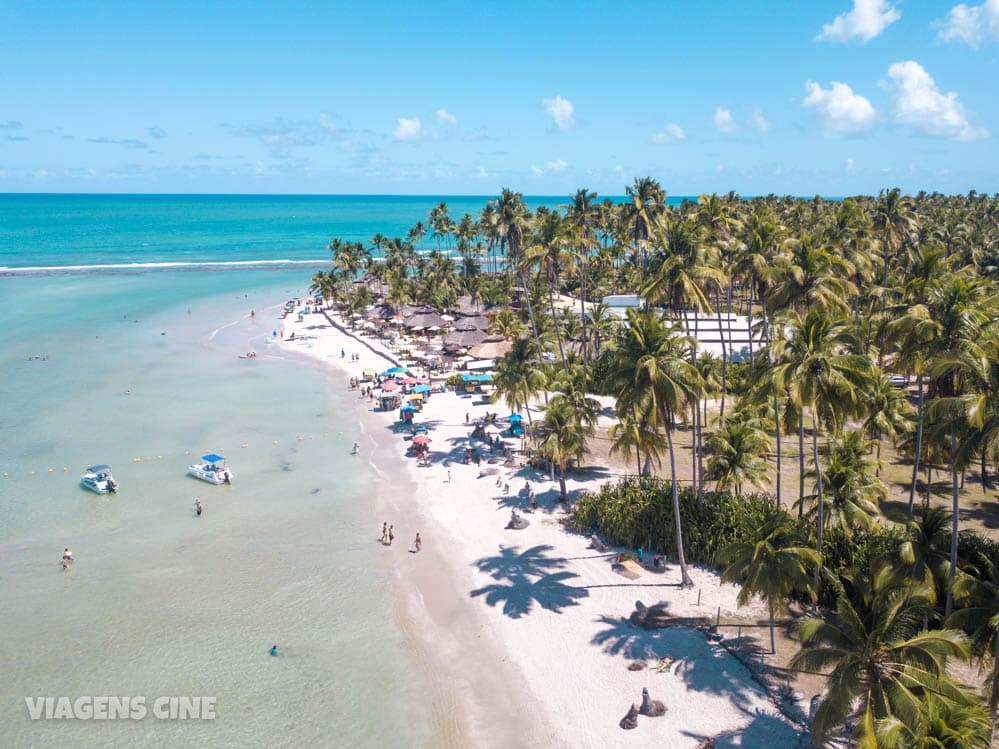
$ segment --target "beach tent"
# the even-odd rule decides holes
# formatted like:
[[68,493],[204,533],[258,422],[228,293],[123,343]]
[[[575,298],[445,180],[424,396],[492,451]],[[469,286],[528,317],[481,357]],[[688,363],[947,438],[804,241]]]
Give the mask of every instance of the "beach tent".
[[428,385],[424,384],[420,384],[413,388],[413,392],[419,394],[430,393],[431,389]]

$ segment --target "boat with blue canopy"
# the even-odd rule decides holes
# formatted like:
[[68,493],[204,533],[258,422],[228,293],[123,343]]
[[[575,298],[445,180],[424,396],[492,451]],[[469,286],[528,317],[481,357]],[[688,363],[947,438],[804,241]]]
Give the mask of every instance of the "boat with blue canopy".
[[218,485],[231,483],[234,475],[227,465],[224,457],[213,453],[201,456],[202,463],[191,464],[188,469],[189,475],[207,482]]

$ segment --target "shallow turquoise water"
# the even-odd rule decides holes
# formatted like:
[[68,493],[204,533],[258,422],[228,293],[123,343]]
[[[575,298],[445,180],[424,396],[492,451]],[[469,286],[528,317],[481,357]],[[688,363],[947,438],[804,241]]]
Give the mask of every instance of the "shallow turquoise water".
[[[409,746],[432,743],[426,688],[394,622],[393,573],[373,541],[378,532],[367,499],[374,480],[369,468],[349,455],[359,416],[356,403],[313,367],[270,354],[262,339],[275,324],[276,304],[306,284],[301,271],[245,272],[0,279],[2,409],[0,418],[0,556],[0,664],[0,714],[5,746],[39,746],[59,742],[72,746],[264,746],[287,745]],[[145,695],[207,695],[217,697],[216,721],[30,722],[24,696]],[[187,464],[209,449],[228,455],[237,479],[232,487],[215,487],[184,476]],[[77,486],[82,468],[97,461],[111,463],[123,489],[117,496],[100,497]],[[67,573],[58,566],[62,547],[71,546],[77,560]],[[235,354],[255,347],[262,355],[255,361],[239,360]],[[191,502],[197,494],[207,507],[203,517],[195,518]],[[266,650],[276,642],[283,655],[270,659]]]

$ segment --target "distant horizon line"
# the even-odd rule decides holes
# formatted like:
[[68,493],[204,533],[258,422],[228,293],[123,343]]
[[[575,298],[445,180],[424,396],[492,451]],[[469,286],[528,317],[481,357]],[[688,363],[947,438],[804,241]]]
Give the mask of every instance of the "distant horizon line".
[[[45,196],[104,197],[195,197],[328,198],[435,198],[496,199],[499,194],[445,193],[293,193],[209,192],[86,192],[0,191],[0,197],[41,197]],[[769,193],[765,195],[746,195],[736,192],[737,197],[748,200],[771,195],[781,198],[791,198],[808,200],[818,197],[829,200],[842,200],[846,197],[877,197],[873,194],[859,193],[851,196],[814,194],[808,195],[800,195]],[[666,192],[667,199],[696,199],[702,195],[723,195],[728,193],[707,192],[694,194],[675,194]],[[573,194],[532,194],[520,192],[523,198],[571,198]],[[627,194],[596,193],[598,198],[627,198]],[[964,195],[967,193],[955,193],[950,195]]]

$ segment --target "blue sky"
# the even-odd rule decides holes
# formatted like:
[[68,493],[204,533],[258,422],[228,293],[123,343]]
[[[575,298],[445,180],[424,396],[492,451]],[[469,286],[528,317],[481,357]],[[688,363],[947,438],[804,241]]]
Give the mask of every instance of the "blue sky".
[[898,185],[907,190],[999,192],[999,64],[999,0],[965,3],[906,0],[832,0],[828,2],[504,2],[65,3],[0,0],[0,191],[494,194],[504,185],[529,194],[563,194],[584,186],[604,194],[620,194],[634,176],[654,175],[674,195],[733,190],[746,194],[848,195]]

